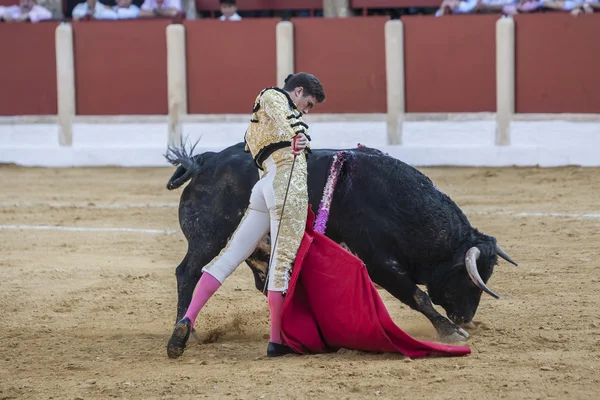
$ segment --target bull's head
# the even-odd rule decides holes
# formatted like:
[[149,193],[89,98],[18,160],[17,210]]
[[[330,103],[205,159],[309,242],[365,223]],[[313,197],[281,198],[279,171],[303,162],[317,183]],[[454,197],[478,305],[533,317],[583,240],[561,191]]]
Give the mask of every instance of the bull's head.
[[457,324],[463,324],[471,322],[476,313],[483,291],[496,299],[500,297],[487,287],[486,283],[490,278],[499,256],[512,264],[517,265],[496,243],[495,238],[485,235],[481,235],[477,244],[464,251],[464,249],[457,254],[458,260],[453,263],[444,265],[437,269],[427,287],[429,295],[433,303],[443,307],[449,319]]

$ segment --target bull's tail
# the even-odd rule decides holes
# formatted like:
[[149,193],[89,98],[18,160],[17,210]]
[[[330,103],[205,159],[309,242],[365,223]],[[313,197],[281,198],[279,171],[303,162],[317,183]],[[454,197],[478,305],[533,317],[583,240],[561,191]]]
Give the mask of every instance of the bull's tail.
[[192,155],[194,150],[199,141],[191,145],[189,150],[187,150],[184,142],[181,147],[171,146],[168,147],[167,152],[164,156],[172,165],[177,166],[177,168],[172,176],[169,180],[166,186],[168,190],[173,190],[180,187],[194,176],[200,171],[200,166],[197,162],[197,157]]

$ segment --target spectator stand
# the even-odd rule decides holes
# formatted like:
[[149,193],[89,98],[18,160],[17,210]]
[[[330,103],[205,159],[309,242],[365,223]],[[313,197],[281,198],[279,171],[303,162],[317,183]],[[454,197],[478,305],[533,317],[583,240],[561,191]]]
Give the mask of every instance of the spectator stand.
[[[279,18],[286,20],[297,17],[323,17],[323,0],[246,0],[238,2],[238,14],[243,18]],[[444,7],[447,0],[349,0],[350,14],[354,16],[372,16],[383,15],[388,16],[392,19],[398,19],[405,15],[434,15],[437,11]],[[484,6],[467,13],[500,13],[509,14],[524,13],[569,12],[573,14],[598,12],[600,5],[600,0],[575,0],[570,2],[531,0],[524,1],[515,0],[512,5],[515,11],[509,12],[502,10],[492,10]],[[198,17],[212,19],[221,17],[219,0],[195,0]],[[69,21],[72,17],[72,11],[76,5],[82,2],[81,0],[60,0],[56,10],[52,10],[56,19],[61,19],[59,9],[62,8],[63,18]],[[18,4],[18,0],[0,0],[0,6],[9,6]],[[116,5],[116,0],[98,0],[99,3],[107,5],[111,7]],[[174,22],[178,22],[186,17],[183,9],[182,13],[174,18]],[[141,7],[145,0],[132,0],[132,4]],[[45,6],[50,5],[47,1],[37,3]]]
[[[237,2],[238,14],[243,18],[275,17],[287,20],[294,17],[323,17],[323,0],[245,0]],[[221,16],[219,0],[196,0],[196,6],[199,17],[204,18],[217,18]]]
[[[62,0],[35,0],[34,2],[36,6],[40,6],[49,11],[52,15],[51,19],[44,18],[39,21],[36,21],[36,23],[49,22],[55,21],[60,21],[62,17]],[[0,7],[20,6],[20,0],[0,0]],[[0,23],[5,22],[0,16]],[[26,22],[27,23],[31,22],[28,19]]]
[[441,4],[441,0],[349,0],[349,6],[352,12],[356,16],[388,15],[391,19],[397,19],[404,15],[415,15],[419,14],[430,15],[434,14]]
[[[63,6],[64,20],[71,20],[73,16],[72,15],[73,9],[79,4],[84,2],[86,0],[63,0]],[[136,20],[161,19],[171,19],[173,23],[181,23],[186,17],[185,13],[182,9],[179,13],[174,16],[156,16],[148,17],[140,16],[136,18]],[[106,5],[113,8],[116,4],[116,0],[97,0],[99,4]],[[141,9],[143,4],[145,0],[132,0],[131,4],[136,6]],[[86,16],[79,21],[94,21],[94,19],[88,16]]]
[[599,0],[572,0],[568,1],[556,0],[483,0],[479,1],[473,0],[443,0],[438,10],[435,15],[440,16],[459,14],[495,14],[512,15],[542,13],[570,13],[575,16],[583,13],[588,14],[594,13],[594,8],[600,9],[600,4]]
[[[63,11],[65,19],[72,19],[72,12],[76,5],[86,0],[63,0]],[[116,0],[98,0],[99,3],[112,7],[116,5]],[[137,6],[141,8],[141,7],[144,2],[144,0],[132,0],[132,4]]]

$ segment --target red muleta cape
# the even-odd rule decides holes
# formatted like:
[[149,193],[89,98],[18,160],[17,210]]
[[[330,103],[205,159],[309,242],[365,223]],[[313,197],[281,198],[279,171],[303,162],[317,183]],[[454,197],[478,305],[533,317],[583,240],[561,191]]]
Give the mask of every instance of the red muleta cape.
[[315,217],[309,206],[306,229],[297,256],[282,311],[282,335],[285,343],[298,353],[319,353],[336,351],[341,348],[373,352],[399,352],[411,358],[417,358],[431,355],[444,356],[456,356],[470,354],[470,348],[466,346],[455,346],[416,340],[399,328],[393,321],[371,280],[362,261],[327,237],[312,228]]

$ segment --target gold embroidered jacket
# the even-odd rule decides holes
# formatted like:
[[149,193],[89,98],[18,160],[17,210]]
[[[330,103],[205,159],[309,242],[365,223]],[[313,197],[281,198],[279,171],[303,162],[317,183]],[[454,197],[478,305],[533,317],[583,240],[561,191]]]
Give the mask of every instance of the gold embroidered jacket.
[[[310,142],[308,131],[308,125],[302,120],[302,113],[298,110],[290,96],[284,90],[277,88],[266,88],[260,92],[255,101],[251,120],[245,135],[246,151],[251,153],[256,165],[262,170],[262,162],[274,151],[291,145],[293,137],[303,132]],[[311,151],[308,143],[306,152]]]

